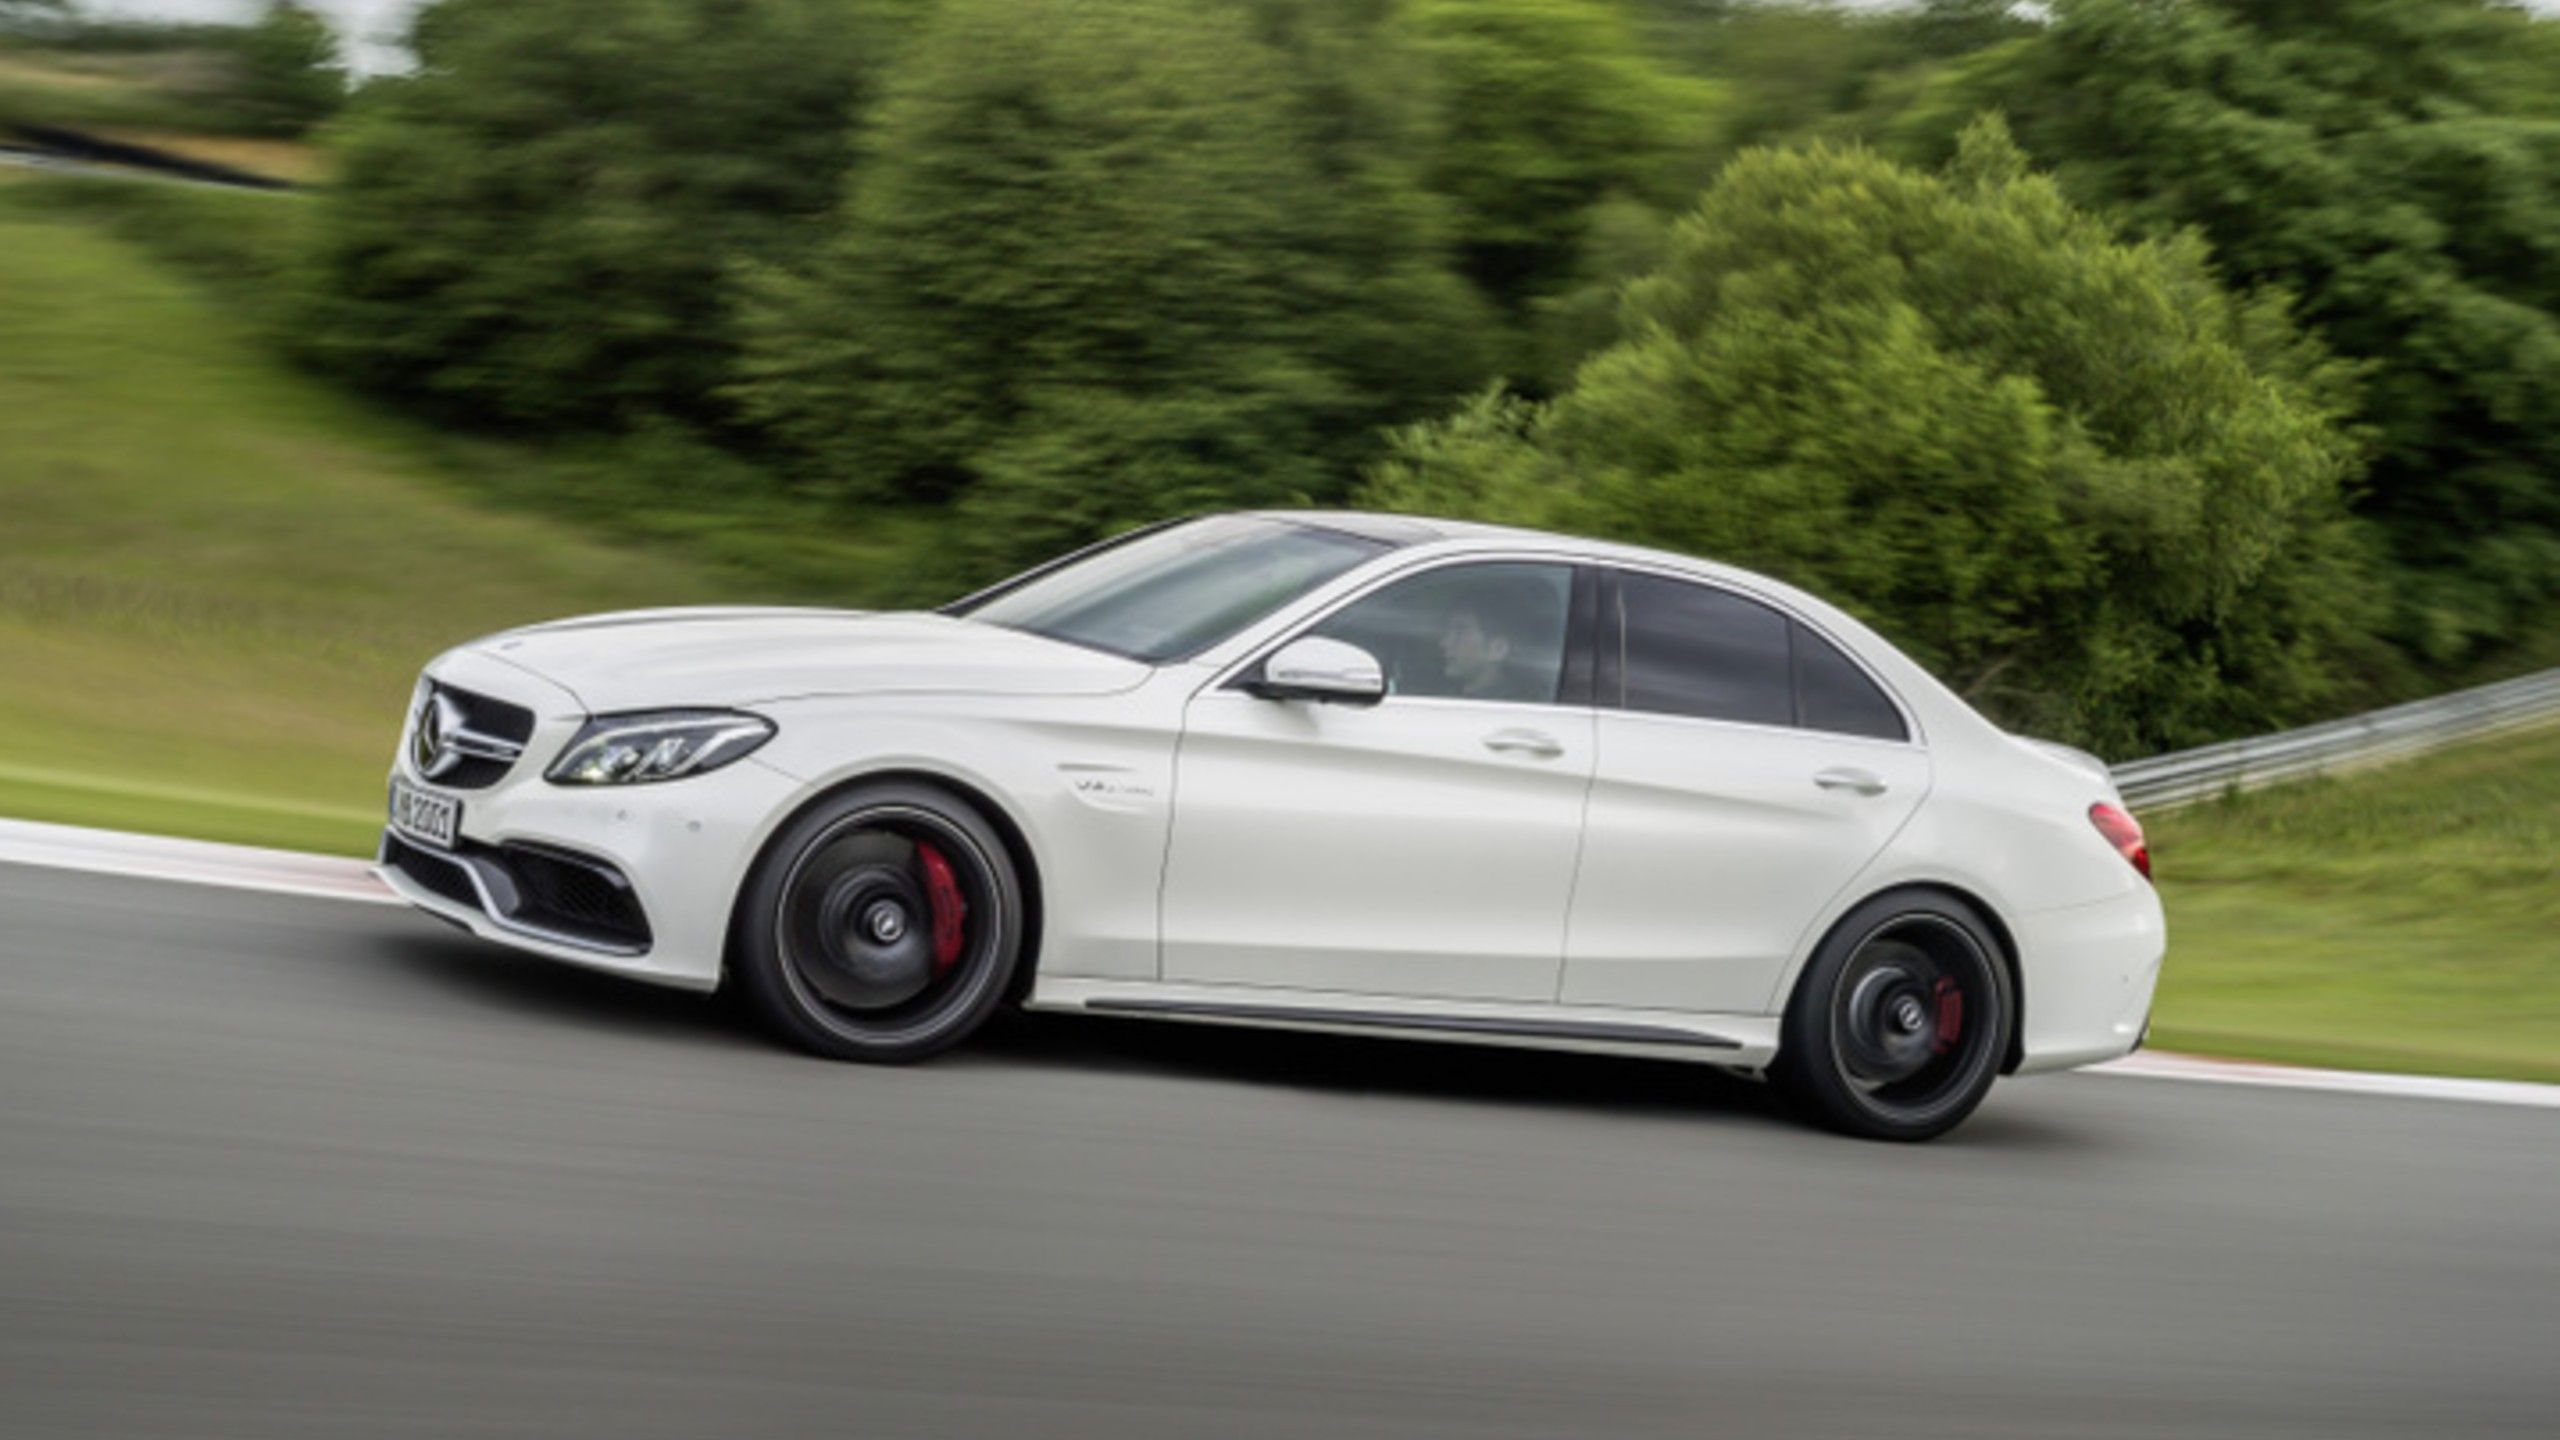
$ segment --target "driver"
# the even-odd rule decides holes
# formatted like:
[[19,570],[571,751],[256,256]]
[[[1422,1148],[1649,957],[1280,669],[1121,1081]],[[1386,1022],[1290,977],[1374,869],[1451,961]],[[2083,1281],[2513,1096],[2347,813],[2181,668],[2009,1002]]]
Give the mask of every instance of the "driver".
[[1538,676],[1511,662],[1522,641],[1533,632],[1539,611],[1554,609],[1554,597],[1534,581],[1523,584],[1474,585],[1457,595],[1443,623],[1439,644],[1443,676],[1451,688],[1446,692],[1462,698],[1518,700],[1551,700],[1552,679],[1541,687]]

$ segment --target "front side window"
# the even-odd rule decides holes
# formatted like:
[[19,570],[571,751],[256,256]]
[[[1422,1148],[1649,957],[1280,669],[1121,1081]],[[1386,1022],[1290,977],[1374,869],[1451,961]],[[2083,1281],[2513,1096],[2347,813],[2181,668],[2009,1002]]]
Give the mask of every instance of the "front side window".
[[997,588],[984,599],[953,607],[953,614],[1154,663],[1184,659],[1224,640],[1283,606],[1394,548],[1390,542],[1314,525],[1254,516],[1218,516],[1149,532]]
[[1344,608],[1308,633],[1357,645],[1379,660],[1391,695],[1550,704],[1557,700],[1563,674],[1572,586],[1571,566],[1534,562],[1489,562],[1444,567],[1391,585]]

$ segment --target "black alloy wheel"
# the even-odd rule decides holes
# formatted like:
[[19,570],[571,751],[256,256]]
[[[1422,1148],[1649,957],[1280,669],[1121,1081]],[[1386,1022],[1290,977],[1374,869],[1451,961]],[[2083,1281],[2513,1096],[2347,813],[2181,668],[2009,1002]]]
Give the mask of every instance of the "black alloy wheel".
[[828,798],[788,823],[760,859],[741,896],[730,966],[751,1006],[768,1026],[800,1047],[831,1057],[886,1063],[920,1059],[956,1044],[992,1014],[1006,994],[1022,944],[1021,882],[1000,838],[974,809],[935,787],[900,783],[863,786]]
[[1879,896],[1851,913],[1826,938],[1801,978],[1782,1024],[1781,1049],[1772,1075],[1798,1107],[1833,1129],[1868,1138],[1915,1141],[1942,1135],[1969,1115],[1986,1095],[2006,1056],[2016,1008],[2009,973],[1988,927],[1970,906],[1932,891]]

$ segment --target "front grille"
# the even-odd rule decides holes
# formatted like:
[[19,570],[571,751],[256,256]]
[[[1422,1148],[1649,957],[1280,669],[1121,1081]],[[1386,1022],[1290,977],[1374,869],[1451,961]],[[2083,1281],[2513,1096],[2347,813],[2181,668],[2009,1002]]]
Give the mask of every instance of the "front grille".
[[[511,744],[519,751],[531,738],[537,721],[532,709],[440,682],[430,682],[432,692],[453,702],[460,710],[463,724],[469,731]],[[467,753],[431,779],[436,786],[462,790],[486,788],[505,776],[515,761]]]
[[386,831],[382,841],[381,863],[440,898],[492,917],[503,927],[563,942],[624,954],[644,953],[652,943],[651,931],[630,881],[607,862],[548,848],[513,844],[493,847],[464,838],[450,855],[422,848]]

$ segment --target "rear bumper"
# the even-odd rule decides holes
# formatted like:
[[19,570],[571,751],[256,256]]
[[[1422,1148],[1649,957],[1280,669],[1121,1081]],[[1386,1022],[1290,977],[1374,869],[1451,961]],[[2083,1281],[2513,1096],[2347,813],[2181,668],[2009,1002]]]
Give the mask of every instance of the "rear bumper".
[[2018,917],[2014,926],[2023,983],[2021,1057],[2016,1074],[2070,1069],[2120,1057],[2137,1049],[2146,1034],[2165,949],[2165,924],[2156,892],[2145,884],[2114,899]]

